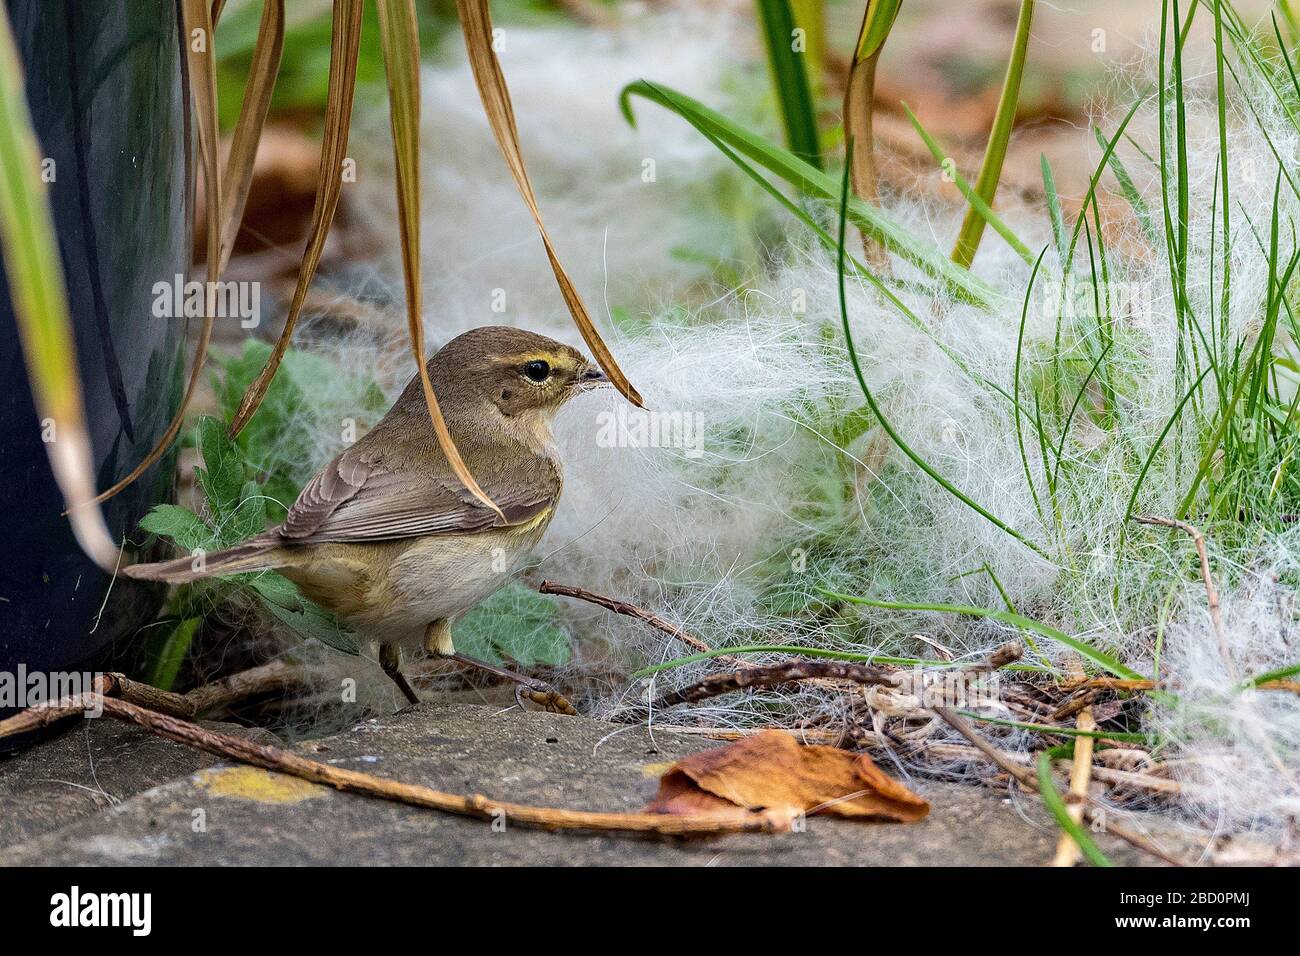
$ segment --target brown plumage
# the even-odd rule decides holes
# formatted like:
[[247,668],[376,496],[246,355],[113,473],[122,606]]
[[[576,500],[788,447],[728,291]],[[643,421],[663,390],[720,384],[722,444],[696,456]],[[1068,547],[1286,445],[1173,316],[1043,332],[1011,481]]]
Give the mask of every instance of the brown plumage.
[[282,524],[222,552],[124,568],[127,576],[180,583],[215,575],[274,568],[296,583],[308,597],[340,616],[363,635],[393,646],[424,646],[432,652],[453,654],[449,625],[454,619],[502,585],[544,533],[562,488],[562,469],[552,447],[550,424],[556,410],[578,391],[605,382],[603,373],[573,348],[538,334],[510,327],[482,327],[455,337],[427,362],[428,372],[452,437],[471,473],[504,515],[504,520],[469,493],[454,475],[434,435],[418,377],[413,378],[389,412],[370,432],[335,458],[307,483]]

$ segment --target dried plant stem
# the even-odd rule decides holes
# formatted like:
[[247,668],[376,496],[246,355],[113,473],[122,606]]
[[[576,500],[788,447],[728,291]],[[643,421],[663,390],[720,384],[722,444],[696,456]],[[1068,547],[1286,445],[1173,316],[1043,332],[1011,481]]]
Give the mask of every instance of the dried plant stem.
[[487,0],[455,0],[473,76],[490,126],[519,192],[533,219],[561,293],[579,331],[594,357],[617,390],[634,405],[643,408],[643,400],[616,362],[611,352],[599,334],[577,290],[562,264],[543,221],[538,202],[524,163],[511,98],[494,46],[494,33]]
[[[1092,737],[1080,736],[1075,739],[1070,781],[1070,793],[1066,799],[1068,815],[1077,823],[1082,821],[1084,808],[1082,803],[1087,796],[1091,776],[1094,742]],[[1077,842],[1068,834],[1063,832],[1059,837],[1053,862],[1055,867],[1070,867],[1076,865],[1081,857],[1081,851]],[[1093,731],[1098,726],[1093,719],[1090,707],[1084,706],[1076,719],[1076,727],[1081,731]]]
[[824,680],[847,681],[863,685],[898,686],[898,677],[880,668],[868,665],[831,660],[793,660],[772,665],[745,668],[730,672],[711,675],[692,685],[663,695],[653,704],[653,709],[667,708],[682,703],[691,703],[732,692],[773,686],[807,680]]
[[1211,573],[1205,539],[1202,533],[1188,522],[1159,516],[1139,515],[1133,519],[1141,524],[1165,527],[1179,530],[1192,537],[1199,558],[1200,570],[1206,593],[1209,611],[1223,661],[1231,678],[1237,681],[1237,671],[1228,648],[1222,622],[1219,595]]
[[141,727],[157,735],[212,754],[350,793],[454,814],[542,829],[648,833],[678,835],[736,832],[780,832],[790,829],[790,815],[770,810],[757,813],[738,808],[735,812],[683,816],[647,813],[588,812],[500,802],[479,794],[458,795],[320,763],[286,750],[207,730],[190,722],[111,697],[89,693],[38,706],[0,722],[0,737],[43,726],[66,715],[102,706],[103,714]]
[[[1016,765],[974,731],[964,719],[946,708],[933,708],[934,712],[964,737],[986,757],[1031,792],[1038,793],[1037,782],[1033,773],[1024,767]],[[1175,866],[1185,866],[1184,862],[1170,855],[1142,836],[1110,821],[1105,821],[1104,830],[1135,847]],[[1099,817],[1085,804],[1082,808],[1082,818],[1091,823]]]
[[229,427],[231,437],[238,435],[257,411],[287,350],[324,249],[327,236],[339,203],[355,90],[363,10],[361,0],[334,0],[331,47],[324,132],[318,174],[318,188],[301,265],[283,329],[266,363],[246,389]]

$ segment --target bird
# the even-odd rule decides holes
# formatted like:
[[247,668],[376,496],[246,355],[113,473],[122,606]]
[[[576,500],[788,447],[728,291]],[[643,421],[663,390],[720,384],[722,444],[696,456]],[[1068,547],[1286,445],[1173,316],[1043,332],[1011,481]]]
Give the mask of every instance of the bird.
[[555,413],[575,395],[609,383],[600,367],[566,344],[521,328],[485,325],[454,337],[430,358],[425,366],[451,437],[468,470],[497,508],[480,501],[457,477],[434,433],[419,374],[412,378],[389,411],[370,431],[335,457],[305,485],[282,523],[231,547],[209,554],[128,566],[123,573],[132,578],[179,583],[228,574],[274,569],[363,637],[378,643],[380,666],[412,705],[420,700],[401,670],[402,652],[425,652],[489,671],[515,682],[517,701],[525,696],[554,710],[573,714],[573,705],[542,682],[455,652],[452,623],[511,579],[546,532],[563,489],[563,470],[551,430]]

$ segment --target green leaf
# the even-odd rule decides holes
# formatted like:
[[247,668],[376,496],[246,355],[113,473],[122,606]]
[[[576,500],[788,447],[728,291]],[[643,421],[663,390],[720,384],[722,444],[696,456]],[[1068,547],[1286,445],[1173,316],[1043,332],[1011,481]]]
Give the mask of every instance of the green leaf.
[[566,663],[571,657],[570,635],[559,625],[559,610],[555,601],[517,582],[512,582],[498,591],[455,624],[454,639],[457,646],[463,653],[500,665],[506,657],[524,668],[538,664],[555,665]]
[[219,521],[234,510],[240,501],[246,478],[246,471],[243,458],[234,442],[227,435],[222,421],[206,415],[198,423],[198,445],[205,467],[195,469],[195,474],[212,511]]
[[194,512],[181,506],[165,504],[155,506],[138,524],[145,531],[169,538],[180,548],[192,552],[199,549],[212,550],[217,543],[217,534]]
[[250,589],[261,599],[262,605],[275,617],[301,636],[308,639],[313,638],[330,647],[354,656],[359,654],[359,646],[355,636],[335,618],[317,605],[303,597],[294,585],[277,573],[268,571],[255,574],[232,576]]
[[171,690],[201,621],[197,616],[178,620],[150,650],[149,657],[151,663],[144,680],[155,687],[165,690]]
[[[376,383],[368,377],[350,374],[328,357],[292,349],[287,352],[258,409],[236,440],[249,470],[259,476],[268,519],[279,522],[322,457],[321,434],[338,433],[340,445],[344,444],[343,427],[351,421],[358,435],[380,418],[389,404]],[[271,355],[271,345],[251,339],[239,355],[221,358],[222,371],[213,384],[223,419],[231,419],[243,395]]]
[[261,487],[255,480],[249,479],[241,490],[239,502],[223,520],[221,529],[222,539],[232,545],[262,533],[266,527],[266,505]]

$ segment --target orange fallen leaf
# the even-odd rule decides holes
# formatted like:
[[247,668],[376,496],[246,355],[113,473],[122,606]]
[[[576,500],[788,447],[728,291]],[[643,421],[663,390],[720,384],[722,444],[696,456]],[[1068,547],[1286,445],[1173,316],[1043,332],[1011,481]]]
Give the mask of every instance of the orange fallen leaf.
[[822,812],[850,818],[913,822],[928,815],[929,803],[877,768],[869,756],[827,746],[799,744],[792,735],[778,731],[767,731],[718,748],[697,753],[673,764],[661,778],[658,793],[646,810],[678,816],[714,812],[736,806],[752,809],[786,809],[796,812]]

